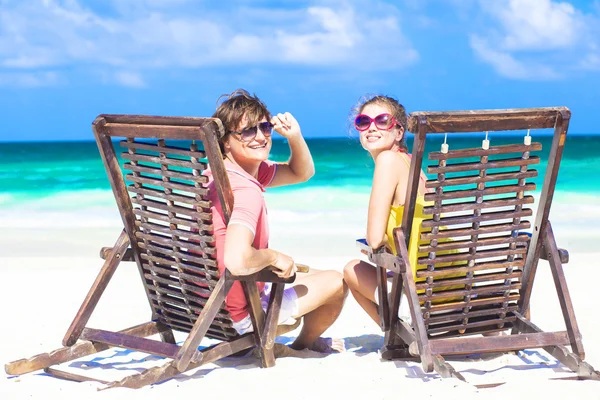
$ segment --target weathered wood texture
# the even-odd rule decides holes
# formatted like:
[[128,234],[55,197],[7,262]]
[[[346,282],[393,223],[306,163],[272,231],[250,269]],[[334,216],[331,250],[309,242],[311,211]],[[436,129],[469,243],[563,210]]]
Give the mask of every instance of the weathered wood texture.
[[[81,381],[89,378],[48,367],[115,346],[157,355],[171,360],[163,366],[150,369],[117,382],[107,383],[108,387],[139,387],[171,377],[178,373],[256,345],[260,346],[261,366],[274,366],[273,347],[275,336],[298,326],[277,327],[278,315],[281,304],[283,283],[293,282],[295,278],[281,279],[269,268],[251,276],[235,277],[227,271],[222,277],[218,270],[211,207],[221,207],[228,222],[233,204],[233,196],[217,140],[224,134],[221,121],[210,118],[190,118],[123,115],[101,115],[93,123],[94,133],[124,226],[123,232],[113,247],[100,250],[105,263],[65,336],[63,349],[7,364],[5,368],[8,374],[19,374],[45,368],[47,372],[62,378]],[[121,261],[134,261],[138,268],[152,313],[153,323],[119,332],[113,332],[85,327],[104,290]],[[249,302],[258,306],[251,309],[253,321],[261,321],[255,334],[238,335],[223,301],[234,281],[238,279],[251,290]],[[274,296],[269,306],[266,327],[263,331],[265,318],[255,284],[259,281],[274,282]],[[204,337],[219,339],[222,343],[201,351],[197,347]],[[190,333],[182,346],[176,345],[172,330]],[[212,204],[209,192],[214,187],[218,204]],[[205,172],[210,167],[215,186],[209,186],[209,177]],[[144,338],[155,333],[161,334],[161,341]]]
[[[562,270],[562,262],[568,261],[568,252],[558,249],[551,230],[548,217],[571,112],[565,107],[552,108],[441,112],[416,112],[409,116],[409,130],[415,134],[402,226],[395,229],[395,239],[399,257],[363,248],[373,263],[395,273],[390,306],[384,301],[380,308],[381,315],[390,319],[381,323],[383,329],[388,328],[395,334],[386,334],[385,347],[391,349],[398,348],[398,342],[411,338],[407,331],[412,329],[424,369],[429,372],[435,367],[441,374],[453,375],[440,357],[446,354],[462,354],[516,350],[539,347],[564,349],[564,345],[571,345],[576,357],[584,358],[583,346]],[[539,259],[549,259],[567,330],[563,332],[533,332],[528,328],[525,332],[519,318],[527,313],[535,272]],[[496,144],[493,140],[468,148],[453,148],[452,133],[525,129],[554,128],[554,139],[548,156],[538,205],[533,194],[543,145],[515,135],[513,144]],[[412,327],[408,327],[389,309],[397,310],[398,293],[403,286],[411,309]],[[425,153],[425,141],[428,134],[448,133],[449,149]],[[417,202],[420,169],[425,169],[432,178],[427,181],[428,192]],[[410,241],[418,241],[417,263],[410,266],[408,250]],[[509,336],[488,336],[498,332],[511,332]],[[384,280],[378,279],[380,291],[385,289]],[[579,368],[580,362],[570,362]]]

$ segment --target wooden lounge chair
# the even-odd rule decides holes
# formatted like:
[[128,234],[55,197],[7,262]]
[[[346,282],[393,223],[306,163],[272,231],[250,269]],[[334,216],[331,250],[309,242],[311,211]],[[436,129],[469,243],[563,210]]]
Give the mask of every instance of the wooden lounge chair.
[[[465,380],[443,357],[515,351],[532,348],[543,348],[580,377],[598,379],[599,375],[584,359],[584,349],[562,267],[568,260],[568,252],[558,248],[548,218],[571,113],[566,107],[444,112],[414,112],[409,117],[408,129],[415,135],[402,225],[394,230],[394,241],[399,254],[395,257],[382,248],[372,251],[363,240],[359,245],[377,267],[379,293],[387,293],[387,271],[394,272],[390,297],[380,296],[379,312],[385,336],[382,357],[390,359],[420,360],[424,371],[431,372],[435,369],[442,377],[453,376]],[[486,139],[479,148],[450,149],[429,152],[425,170],[434,177],[425,183],[430,192],[424,195],[425,205],[417,236],[411,238],[418,193],[419,172],[424,164],[426,139],[433,134],[447,133],[448,143],[452,144],[451,133],[501,131],[553,128],[554,132],[535,220],[530,222],[536,198],[529,193],[537,187],[531,180],[539,173],[531,166],[540,163],[541,143],[531,143],[531,137],[515,136],[515,144],[495,145]],[[544,332],[530,321],[529,310],[532,287],[540,257],[549,261],[566,327],[564,332]],[[403,289],[407,297],[412,321],[411,325],[397,317]],[[408,249],[411,240],[419,240],[417,265],[410,265]]]
[[[212,217],[206,184],[208,179],[201,173],[210,165],[218,195],[227,220],[233,205],[233,197],[217,139],[225,132],[219,119],[120,115],[101,115],[93,122],[93,130],[125,228],[112,248],[103,248],[100,255],[106,260],[63,340],[63,349],[8,363],[5,367],[7,374],[18,375],[41,369],[59,377],[80,381],[93,379],[49,367],[108,349],[113,346],[166,357],[166,363],[114,382],[105,382],[107,387],[122,387],[137,388],[168,379],[182,372],[256,346],[262,368],[275,365],[273,349],[275,336],[291,330],[300,324],[277,326],[284,285],[295,279],[282,280],[268,268],[254,275],[235,277],[227,271],[219,277],[212,231]],[[125,260],[136,261],[152,313],[150,322],[116,332],[87,327],[88,320],[120,262]],[[240,280],[247,296],[254,332],[240,336],[233,328],[229,314],[224,307],[224,299],[235,280]],[[256,281],[273,282],[271,298],[266,315],[261,307]],[[197,347],[205,336],[222,342],[199,351]],[[176,344],[172,330],[189,333],[182,346]],[[124,147],[122,170],[114,145]],[[146,339],[155,334],[160,334],[160,340]],[[112,141],[119,137],[124,139],[118,143]]]

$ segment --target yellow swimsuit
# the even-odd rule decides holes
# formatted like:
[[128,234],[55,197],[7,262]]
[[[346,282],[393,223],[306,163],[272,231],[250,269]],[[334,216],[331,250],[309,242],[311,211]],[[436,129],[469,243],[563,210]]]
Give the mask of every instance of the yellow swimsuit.
[[[423,231],[421,224],[426,217],[422,209],[426,206],[432,206],[434,202],[425,201],[423,194],[417,193],[415,208],[408,249],[409,261],[415,282],[424,282],[425,278],[416,278],[417,270],[423,270],[427,268],[426,264],[420,266],[416,263],[419,257],[427,257],[429,253],[418,253],[418,246],[428,243],[425,241],[419,240]],[[395,228],[401,226],[404,210],[404,205],[393,206],[392,204],[387,223],[386,233],[389,246],[394,254],[397,255],[397,250],[395,247],[393,232]],[[464,285],[455,285],[436,288],[434,292],[451,289],[459,289],[464,287]],[[435,255],[449,254],[458,252],[458,250],[448,250],[450,251],[438,252]],[[438,278],[445,278],[465,275],[453,273],[455,274],[441,276]],[[451,263],[437,264],[436,267],[453,265]],[[443,243],[452,239],[442,239],[438,241]],[[404,161],[408,163],[407,159],[403,157]],[[417,293],[424,293],[420,289]]]

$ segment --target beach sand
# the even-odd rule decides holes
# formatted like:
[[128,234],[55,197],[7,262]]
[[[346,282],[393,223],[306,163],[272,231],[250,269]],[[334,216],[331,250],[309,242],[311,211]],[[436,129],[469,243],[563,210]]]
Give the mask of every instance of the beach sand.
[[[570,398],[600,399],[600,382],[561,379],[575,375],[542,350],[530,350],[485,361],[452,362],[453,367],[465,376],[468,384],[455,379],[442,379],[435,373],[425,374],[418,363],[381,361],[378,351],[383,342],[383,334],[349,295],[341,317],[323,336],[344,338],[348,351],[323,357],[308,351],[303,352],[302,358],[278,358],[276,368],[261,369],[251,356],[224,360],[197,369],[160,384],[135,390],[121,388],[97,391],[101,384],[94,382],[77,383],[53,378],[39,371],[19,377],[1,376],[0,381],[0,399],[51,398],[107,398],[146,399],[167,397],[217,399],[278,397],[287,399],[348,398],[390,399],[395,398],[503,398]],[[97,255],[100,247],[112,245],[120,231],[117,220],[112,226],[96,227],[34,228],[4,227],[0,235],[2,245],[0,302],[2,309],[0,352],[2,364],[59,348],[63,337],[102,264]],[[597,315],[600,293],[596,284],[600,279],[600,254],[598,225],[582,216],[582,222],[565,217],[553,226],[559,246],[569,249],[570,261],[564,268],[586,352],[586,361],[600,369],[600,324]],[[329,222],[326,215],[316,228],[313,221],[289,220],[277,213],[271,213],[271,246],[292,255],[297,262],[309,264],[314,268],[341,270],[347,261],[360,255],[353,242],[363,230],[365,221],[362,215],[343,226],[334,214]],[[133,263],[123,263],[118,269],[87,326],[110,330],[119,330],[148,320],[150,313],[136,267]],[[156,357],[120,349],[111,349],[80,361],[65,364],[61,368],[107,380],[115,379],[165,361]],[[564,324],[548,264],[541,260],[535,283],[531,306],[533,322],[545,330],[564,330]],[[293,331],[278,339],[282,343],[290,343],[299,331]],[[181,342],[186,336],[176,333],[176,339]],[[202,345],[215,343],[206,339]],[[495,386],[482,389],[476,385]]]

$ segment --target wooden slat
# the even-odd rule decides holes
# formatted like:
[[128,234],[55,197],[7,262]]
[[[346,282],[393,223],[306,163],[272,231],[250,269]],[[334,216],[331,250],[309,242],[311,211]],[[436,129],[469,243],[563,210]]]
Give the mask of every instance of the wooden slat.
[[171,193],[172,194],[167,194],[163,191],[147,187],[137,188],[132,184],[127,187],[127,191],[134,193],[152,197],[160,198],[166,200],[188,204],[198,207],[209,209],[211,207],[211,203],[208,201],[202,200],[200,196],[192,197],[181,194]]
[[179,350],[179,346],[154,340],[139,337],[135,337],[121,333],[89,328],[85,328],[81,334],[82,339],[107,344],[111,346],[126,348],[132,350],[140,351],[164,357],[174,358]]
[[204,297],[208,298],[212,292],[211,287],[205,287],[183,283],[176,279],[170,279],[168,278],[150,274],[144,274],[144,278],[146,278],[149,286],[151,286],[150,290],[155,290],[159,287],[163,289],[168,289],[169,293],[180,296],[191,301],[196,299],[199,297]]
[[506,307],[499,307],[489,308],[477,310],[469,310],[468,312],[452,313],[447,314],[430,316],[427,320],[430,326],[434,324],[451,322],[454,321],[459,321],[465,318],[481,317],[516,311],[518,307],[516,303],[512,303],[512,304]]
[[[166,222],[173,225],[184,226],[197,229],[198,225],[197,220],[193,220],[172,216],[172,217],[167,214],[160,212],[147,210],[143,210],[138,208],[133,209],[134,214],[142,218],[152,220],[152,219]],[[201,236],[196,232],[181,231],[183,232],[187,232],[187,234],[195,234]],[[147,222],[141,222],[138,226],[149,224]],[[172,228],[171,231],[175,231]],[[190,237],[186,235],[185,237]]]
[[208,225],[212,226],[212,214],[209,212],[205,212],[197,211],[196,207],[190,208],[175,204],[169,205],[164,202],[145,198],[141,199],[134,195],[131,199],[132,203],[147,207],[173,212],[177,214],[185,215],[194,219],[200,220],[204,222],[209,222]]
[[432,174],[446,174],[473,171],[487,170],[514,167],[521,167],[539,164],[540,160],[538,156],[532,156],[526,159],[520,158],[511,158],[507,159],[490,161],[486,163],[478,162],[471,162],[455,163],[444,166],[427,166],[427,173]]
[[464,324],[460,323],[456,324],[450,324],[446,326],[437,326],[428,328],[428,334],[433,335],[445,332],[460,331],[470,329],[479,329],[491,326],[500,326],[508,324],[512,324],[517,318],[511,315],[504,318],[486,319],[476,319],[478,320],[469,319],[468,323]]
[[[186,239],[182,243],[189,243],[209,248],[215,248],[212,244],[215,240],[214,236],[204,233],[200,233],[193,230],[184,230],[170,227],[153,222],[143,222],[139,220],[135,224],[142,231],[135,232],[141,235],[151,235],[156,236],[156,241],[158,244],[161,239],[177,237],[179,239]],[[213,231],[213,225],[207,225],[197,224],[197,228],[201,231]],[[187,248],[187,245],[179,247]],[[148,240],[153,240],[150,238],[144,238]]]
[[535,333],[527,334],[477,338],[477,337],[431,340],[430,344],[433,353],[446,355],[457,354],[468,354],[480,352],[488,352],[511,351],[543,347],[553,345],[565,345],[569,343],[565,332],[554,332],[552,333]]
[[[180,259],[179,263],[174,260],[162,257],[161,264],[165,264],[195,272],[205,272],[212,276],[218,271],[217,267],[217,263],[215,259],[211,257],[204,258],[199,255],[181,250],[177,252],[148,243],[140,243],[140,248],[167,256]],[[141,259],[148,261],[149,259],[147,254],[142,254]],[[191,262],[195,264],[190,264]]]
[[500,261],[476,263],[472,266],[463,265],[437,268],[432,271],[425,269],[416,270],[416,275],[417,279],[424,279],[429,276],[436,277],[445,276],[455,274],[461,274],[469,272],[498,269],[505,269],[510,267],[521,269],[524,265],[524,259],[516,259],[512,261]]
[[461,277],[445,278],[435,280],[431,283],[424,282],[416,284],[417,290],[424,290],[428,288],[435,288],[448,286],[472,284],[484,282],[489,282],[501,280],[516,279],[522,275],[522,271],[516,270],[510,273],[502,272],[504,273],[494,273],[474,275],[472,278]]
[[[165,302],[161,302],[160,306],[159,306],[162,312],[167,312],[171,314],[176,315],[180,317],[188,317],[193,324],[203,308],[190,305],[185,309],[183,309],[171,303]],[[216,318],[212,321],[212,325],[221,329],[233,330],[232,323],[230,319]]]
[[[156,307],[160,309],[159,303],[171,304],[175,306],[186,307],[188,303],[186,303],[181,294],[177,297],[166,291],[162,289],[155,291],[153,287],[153,292],[150,293],[150,297]],[[201,310],[204,307],[207,301],[207,298],[202,298],[195,297],[194,299],[186,299],[201,306]],[[218,318],[224,319],[225,320],[230,318],[229,313],[224,309],[226,308],[221,308],[220,312],[217,314]],[[163,293],[160,296],[153,293],[154,292],[159,292]],[[202,299],[202,301],[198,300]]]
[[[515,255],[524,256],[527,252],[527,248],[524,246],[518,246],[513,249],[500,249],[480,250],[473,254],[468,252],[439,255],[432,259],[425,257],[419,257],[417,261],[417,265],[434,265],[452,262],[468,261],[489,258],[514,256]],[[450,266],[447,271],[453,271]]]
[[509,210],[485,212],[480,215],[469,214],[465,215],[441,217],[438,221],[431,219],[422,221],[422,227],[427,228],[458,225],[479,222],[484,222],[506,220],[517,218],[524,218],[532,215],[532,210],[529,208],[524,208],[520,210]]
[[513,282],[509,285],[498,284],[482,286],[477,286],[467,290],[450,290],[434,292],[430,295],[426,293],[418,295],[419,301],[432,301],[432,302],[444,300],[451,300],[457,298],[461,298],[465,296],[481,295],[484,296],[497,293],[503,293],[510,291],[518,290],[521,286],[521,282]]
[[514,207],[518,205],[533,204],[535,200],[533,196],[527,195],[520,199],[516,197],[496,199],[486,199],[479,202],[475,201],[471,201],[452,203],[445,203],[440,206],[427,206],[423,207],[423,214],[427,215],[438,214],[442,214],[452,212],[456,212],[472,210],[482,210],[490,208],[501,208],[511,207],[514,211]]
[[194,275],[183,272],[179,272],[177,269],[173,268],[168,269],[164,268],[154,265],[145,265],[145,268],[149,269],[151,272],[159,274],[163,276],[173,276],[174,279],[181,279],[195,283],[205,285],[209,288],[209,284],[213,283],[211,279],[206,279],[204,275],[196,274]]
[[222,129],[222,124],[220,120],[216,118],[176,116],[160,116],[146,115],[124,114],[100,114],[97,119],[104,119],[107,123],[112,124],[154,125],[163,126],[173,125],[180,126],[202,127],[205,129],[217,130]]
[[171,145],[167,146],[160,146],[153,143],[131,142],[124,140],[120,142],[120,146],[128,149],[135,150],[142,150],[153,151],[159,153],[163,153],[174,154],[191,158],[202,159],[206,157],[205,152],[201,151],[193,151],[188,148],[176,147]]
[[478,132],[505,130],[540,129],[554,127],[559,113],[564,113],[570,115],[570,111],[565,107],[554,107],[550,108],[511,109],[501,110],[473,110],[438,112],[414,112],[409,115],[408,122],[408,130],[414,134],[419,126],[418,121],[425,121],[421,128],[426,133]]
[[468,184],[477,184],[491,182],[496,182],[506,180],[515,180],[532,178],[538,176],[538,171],[534,169],[531,169],[524,172],[519,171],[513,172],[496,172],[488,173],[484,176],[480,176],[479,173],[467,176],[458,176],[446,177],[442,180],[436,179],[427,180],[425,185],[427,188],[450,187]]
[[211,253],[215,251],[214,248],[208,246],[202,243],[195,243],[190,240],[186,241],[176,240],[170,239],[156,233],[148,234],[141,232],[136,232],[136,238],[149,240],[160,244],[167,245],[172,244],[172,245],[185,248],[189,250],[201,252]]
[[438,242],[436,246],[432,246],[430,243],[418,246],[418,253],[443,252],[451,250],[469,249],[473,248],[476,249],[488,246],[503,245],[507,245],[513,243],[518,243],[527,244],[531,237],[525,233],[519,233],[516,237],[512,237],[512,235],[506,235],[480,238],[476,238],[475,242],[473,239],[442,242]]
[[455,310],[460,310],[466,307],[474,307],[490,305],[495,304],[501,304],[505,302],[515,302],[520,298],[517,292],[506,297],[502,295],[495,296],[481,297],[481,296],[474,299],[470,299],[468,303],[464,301],[455,301],[448,303],[433,304],[430,309],[431,312],[439,312]]
[[442,239],[463,237],[475,235],[481,235],[495,233],[518,231],[523,231],[529,229],[532,224],[528,221],[520,221],[518,224],[510,223],[493,224],[477,227],[479,228],[459,228],[442,230],[437,233],[425,232],[420,234],[420,240],[425,241],[429,241],[435,239]]
[[203,175],[195,175],[189,172],[172,170],[167,170],[152,166],[134,165],[130,163],[126,163],[122,166],[125,170],[152,175],[163,176],[177,179],[205,184],[208,182],[208,177]]
[[476,157],[492,156],[493,155],[515,153],[521,153],[542,150],[542,145],[538,142],[533,142],[529,145],[521,144],[512,144],[493,146],[488,149],[478,148],[472,148],[452,150],[447,151],[447,153],[437,152],[433,151],[428,154],[428,158],[431,160],[441,160],[457,158]]
[[203,137],[204,133],[200,127],[194,126],[169,126],[147,125],[139,125],[112,123],[107,123],[108,134],[111,136],[145,138],[158,138],[169,139],[175,137],[178,139],[191,140],[199,139]]
[[527,183],[522,186],[518,184],[510,185],[503,185],[486,187],[483,189],[463,189],[441,192],[443,193],[428,193],[424,195],[424,201],[440,201],[461,198],[478,197],[524,192],[536,190],[536,183]]
[[121,153],[122,158],[131,162],[142,162],[142,163],[159,165],[172,166],[191,169],[202,169],[203,164],[200,162],[194,163],[188,160],[185,160],[174,158],[163,157],[146,155],[142,154],[132,154],[125,152]]
[[150,185],[154,186],[178,191],[178,194],[183,194],[180,192],[190,193],[195,195],[199,195],[205,197],[208,193],[208,189],[204,188],[200,186],[195,186],[192,184],[181,182],[165,181],[165,180],[149,177],[140,176],[136,176],[133,174],[127,174],[125,178],[127,181],[136,183],[144,185]]

